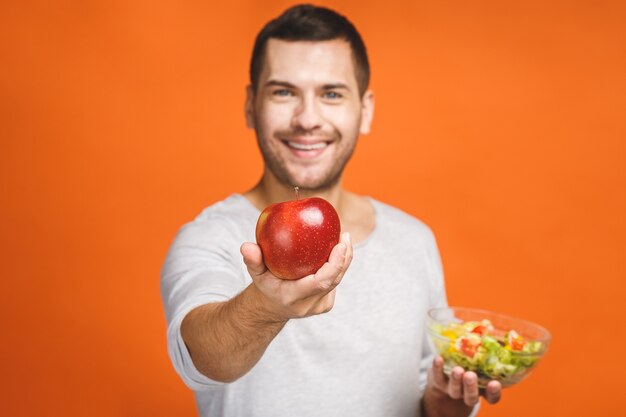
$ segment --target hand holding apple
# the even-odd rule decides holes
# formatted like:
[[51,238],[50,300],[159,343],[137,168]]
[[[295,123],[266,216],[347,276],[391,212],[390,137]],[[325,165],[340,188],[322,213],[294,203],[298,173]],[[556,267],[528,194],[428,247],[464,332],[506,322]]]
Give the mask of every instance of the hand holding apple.
[[333,248],[327,262],[313,275],[308,275],[300,279],[291,280],[278,278],[270,272],[264,262],[260,246],[250,242],[244,243],[241,247],[242,256],[253,282],[248,288],[256,301],[255,306],[255,318],[261,322],[282,322],[294,318],[301,318],[325,313],[331,310],[334,305],[336,288],[340,283],[352,260],[352,249],[351,240],[348,233],[343,233],[340,238],[340,243]]
[[317,272],[329,258],[332,249],[339,241],[341,227],[338,214],[330,203],[320,198],[312,198],[300,199],[269,205],[261,214],[256,225],[256,238],[262,252],[265,265],[276,277],[284,279],[299,279]]

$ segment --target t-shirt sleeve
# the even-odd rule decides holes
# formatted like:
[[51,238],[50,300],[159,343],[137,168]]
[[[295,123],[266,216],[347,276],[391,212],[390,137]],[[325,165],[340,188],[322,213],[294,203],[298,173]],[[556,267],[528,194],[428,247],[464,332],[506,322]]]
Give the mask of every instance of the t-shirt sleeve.
[[[425,262],[427,266],[429,274],[429,287],[430,293],[428,309],[447,306],[447,301],[441,260],[434,235],[429,230],[425,252]],[[428,371],[432,365],[435,354],[428,338],[425,325],[425,329],[423,338],[422,357],[420,365],[420,391],[423,393],[426,387]]]
[[[430,289],[431,293],[429,309],[434,308],[447,307],[447,299],[441,259],[434,235],[430,231],[428,243],[425,253],[426,261],[429,269],[431,281],[430,282]],[[426,387],[428,371],[431,367],[435,356],[434,350],[431,344],[427,332],[425,325],[425,333],[423,338],[422,359],[420,365],[420,392],[423,393]],[[481,404],[477,403],[469,417],[473,417],[477,415]]]
[[184,226],[177,235],[168,253],[161,272],[161,294],[167,322],[167,336],[168,352],[175,369],[188,387],[196,391],[209,389],[222,384],[206,377],[196,369],[180,333],[181,323],[188,312],[201,305],[228,300],[241,291],[246,285],[245,279],[238,264],[242,262],[239,253],[240,242],[232,234],[233,227],[228,227],[228,221],[216,218],[195,221]]

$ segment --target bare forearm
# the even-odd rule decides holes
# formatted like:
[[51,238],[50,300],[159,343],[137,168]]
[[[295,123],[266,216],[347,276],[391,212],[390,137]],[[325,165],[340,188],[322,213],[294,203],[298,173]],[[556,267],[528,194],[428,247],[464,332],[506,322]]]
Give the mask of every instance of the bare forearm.
[[315,274],[296,280],[283,280],[272,275],[263,262],[262,253],[258,245],[251,243],[244,243],[241,248],[242,255],[253,282],[241,293],[227,302],[209,304],[196,308],[186,315],[181,325],[181,334],[196,368],[206,376],[216,381],[231,382],[246,374],[261,358],[269,344],[291,318],[302,318],[330,311],[334,302],[335,288],[341,280],[352,259],[352,249],[348,234],[343,234],[341,242],[334,247],[327,262]]
[[269,344],[285,325],[286,320],[278,319],[265,308],[255,287],[251,285],[234,298],[226,302],[208,304],[194,309],[186,316],[181,325],[181,333],[196,368],[211,379],[223,382],[232,382],[247,373],[259,360]]

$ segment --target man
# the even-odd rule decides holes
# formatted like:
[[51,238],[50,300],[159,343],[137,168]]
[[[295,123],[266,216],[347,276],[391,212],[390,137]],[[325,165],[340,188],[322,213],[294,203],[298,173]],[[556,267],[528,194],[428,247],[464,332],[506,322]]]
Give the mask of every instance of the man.
[[[342,188],[342,174],[360,135],[369,133],[375,100],[368,88],[369,66],[364,44],[355,28],[343,17],[328,9],[297,5],[264,27],[256,39],[251,66],[251,83],[247,90],[246,124],[255,130],[265,166],[261,181],[248,193],[234,195],[208,208],[178,233],[166,260],[162,275],[162,290],[167,318],[170,357],[186,384],[194,390],[201,416],[390,416],[467,416],[477,407],[479,396],[476,374],[455,368],[450,379],[443,374],[442,358],[434,358],[425,337],[425,313],[430,308],[447,304],[436,243],[429,229],[419,221],[383,203],[348,192]],[[259,246],[252,242],[259,212],[269,204],[293,199],[293,186],[298,186],[305,196],[323,196],[339,213],[343,231],[326,264],[315,274],[295,281],[279,280],[266,269]],[[492,403],[500,397],[500,385],[492,380],[484,395]]]

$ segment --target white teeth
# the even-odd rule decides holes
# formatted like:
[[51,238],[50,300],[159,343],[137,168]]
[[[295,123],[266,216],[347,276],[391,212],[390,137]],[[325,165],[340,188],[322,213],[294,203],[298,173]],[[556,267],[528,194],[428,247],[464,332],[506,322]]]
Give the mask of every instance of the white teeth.
[[312,144],[305,144],[293,142],[287,142],[290,147],[300,150],[314,150],[323,148],[327,146],[327,142],[320,142]]

